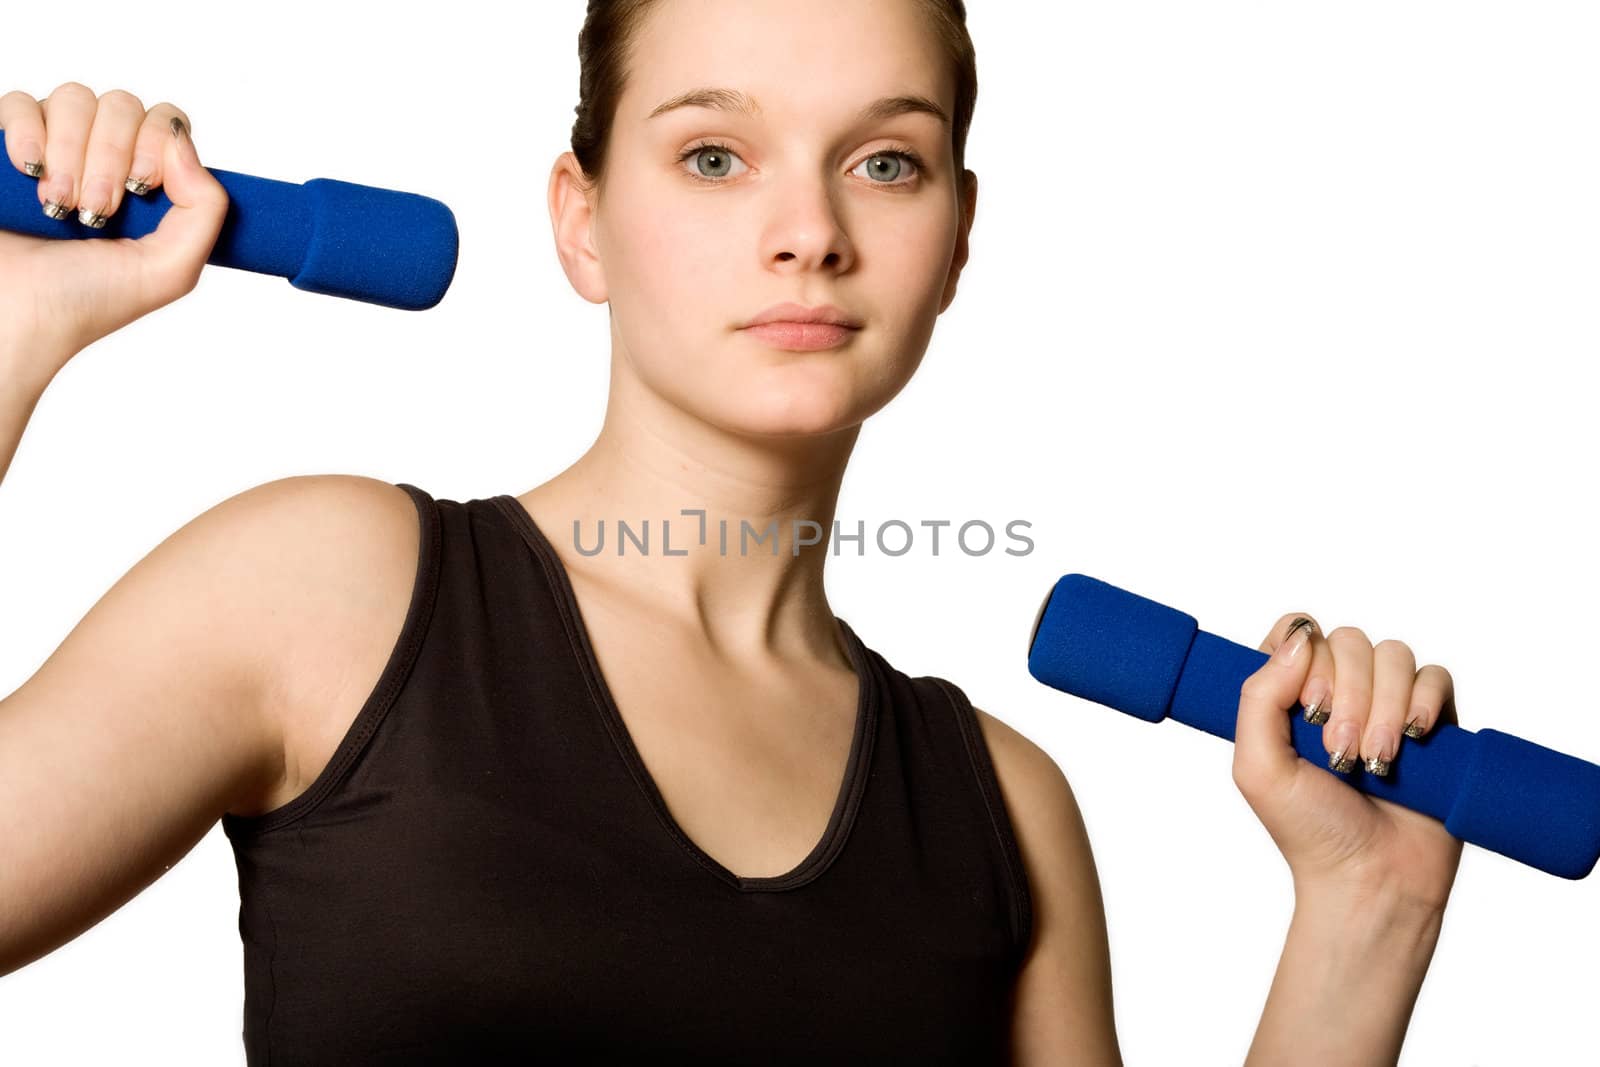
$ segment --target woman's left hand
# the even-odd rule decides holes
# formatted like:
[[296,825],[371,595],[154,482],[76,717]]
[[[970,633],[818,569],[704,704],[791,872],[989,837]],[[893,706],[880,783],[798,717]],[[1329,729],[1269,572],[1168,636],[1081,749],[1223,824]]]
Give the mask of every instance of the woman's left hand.
[[[1385,772],[1391,762],[1404,761],[1407,725],[1424,734],[1442,722],[1457,723],[1452,678],[1444,667],[1429,664],[1418,670],[1411,649],[1397,639],[1372,644],[1361,630],[1343,625],[1325,636],[1312,617],[1300,612],[1283,615],[1259,648],[1273,656],[1243,683],[1237,715],[1233,780],[1290,864],[1297,894],[1380,894],[1391,901],[1443,911],[1454,882],[1463,846],[1438,820],[1351,788],[1341,777]],[[1328,714],[1321,733],[1331,766],[1338,755],[1351,763],[1338,775],[1302,759],[1293,747],[1289,714],[1297,702],[1305,708],[1310,722],[1321,721],[1313,712]]]

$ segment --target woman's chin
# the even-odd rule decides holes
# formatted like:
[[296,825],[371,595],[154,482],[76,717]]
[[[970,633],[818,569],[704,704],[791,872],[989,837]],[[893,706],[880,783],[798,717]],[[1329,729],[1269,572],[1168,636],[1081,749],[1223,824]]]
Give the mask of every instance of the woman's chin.
[[857,426],[865,416],[866,408],[861,397],[852,395],[848,390],[791,388],[777,393],[741,392],[732,389],[720,399],[720,422],[733,431],[754,437],[813,437],[833,434]]

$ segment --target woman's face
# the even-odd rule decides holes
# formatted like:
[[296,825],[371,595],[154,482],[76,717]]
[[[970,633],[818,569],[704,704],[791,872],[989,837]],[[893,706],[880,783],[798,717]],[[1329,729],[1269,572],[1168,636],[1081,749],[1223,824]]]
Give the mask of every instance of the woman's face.
[[[607,172],[588,237],[597,256],[586,297],[609,301],[619,368],[676,406],[726,430],[751,435],[814,435],[852,427],[891,400],[915,371],[963,263],[976,185],[973,177],[964,208],[947,121],[920,109],[864,118],[863,110],[885,98],[921,97],[950,117],[955,105],[953,75],[920,0],[660,0],[645,18],[609,142]],[[832,304],[862,324],[835,347],[803,352],[784,348],[742,329],[753,317],[784,301],[809,307]],[[664,102],[701,89],[727,90],[755,103],[758,113],[684,105],[652,115]]]

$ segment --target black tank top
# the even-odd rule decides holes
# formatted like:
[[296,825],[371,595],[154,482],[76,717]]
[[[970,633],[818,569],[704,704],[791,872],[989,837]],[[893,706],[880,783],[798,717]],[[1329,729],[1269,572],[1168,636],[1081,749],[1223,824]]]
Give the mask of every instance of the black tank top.
[[1027,883],[975,712],[958,686],[937,677],[903,675],[840,623],[860,684],[856,728],[836,803],[822,839],[788,874],[739,878],[695,845],[674,821],[632,742],[601,675],[563,564],[527,511],[510,495],[456,502],[399,482],[417,504],[422,530],[419,564],[403,629],[379,680],[325,768],[300,797],[262,816],[221,818],[237,862],[245,981],[243,1040],[251,1067],[436,1063],[971,1064],[1007,1062],[1014,987],[1032,927]]

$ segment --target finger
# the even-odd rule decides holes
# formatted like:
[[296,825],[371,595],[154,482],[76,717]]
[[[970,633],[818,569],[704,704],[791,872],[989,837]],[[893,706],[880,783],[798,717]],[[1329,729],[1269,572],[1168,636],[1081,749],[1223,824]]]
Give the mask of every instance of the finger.
[[209,252],[214,246],[226,217],[229,200],[226,190],[201,163],[184,119],[172,116],[163,149],[162,166],[167,194],[172,203],[153,232],[138,240],[147,255],[151,295],[166,303],[194,289],[207,257],[196,252]]
[[1417,671],[1413,684],[1409,712],[1404,730],[1406,736],[1420,738],[1441,722],[1459,726],[1455,707],[1453,679],[1448,670],[1439,665],[1429,664]]
[[66,82],[41,101],[46,133],[44,174],[38,188],[38,196],[46,214],[55,219],[65,218],[77,207],[87,141],[97,106],[97,99],[92,90],[78,82]]
[[1331,691],[1334,668],[1333,655],[1315,618],[1305,613],[1296,612],[1282,615],[1258,647],[1263,652],[1272,653],[1296,619],[1303,618],[1310,620],[1309,643],[1311,662],[1306,682],[1298,699],[1304,720],[1313,725],[1320,725],[1328,720],[1326,708]]
[[1373,692],[1371,710],[1360,744],[1360,757],[1368,772],[1380,776],[1386,776],[1400,748],[1401,732],[1413,702],[1413,686],[1417,673],[1414,652],[1403,642],[1387,638],[1373,647]]
[[1321,725],[1329,720],[1328,708],[1335,668],[1333,653],[1314,618],[1304,613],[1290,613],[1281,617],[1259,647],[1261,651],[1272,653],[1294,619],[1302,617],[1310,618],[1312,623],[1309,639],[1311,661],[1305,684],[1298,699],[1304,720],[1311,725]]
[[1373,652],[1371,644],[1362,630],[1344,625],[1329,633],[1326,637],[1334,657],[1334,678],[1328,721],[1323,728],[1323,744],[1329,755],[1329,768],[1342,774],[1355,767],[1361,739],[1370,713],[1373,689]]
[[1300,698],[1303,719],[1312,726],[1328,723],[1336,666],[1334,653],[1325,636],[1319,632],[1313,635],[1311,665]]
[[1274,653],[1279,645],[1294,632],[1293,627],[1297,620],[1305,619],[1309,622],[1309,636],[1315,640],[1321,637],[1320,627],[1314,617],[1305,612],[1291,612],[1283,615],[1275,622],[1267,635],[1257,647],[1261,651],[1270,654]]
[[193,131],[188,115],[183,110],[168,102],[161,102],[150,108],[137,132],[131,167],[125,186],[126,190],[137,195],[143,195],[161,186],[163,179],[163,155],[172,136],[170,123],[175,116]]
[[1270,657],[1241,686],[1234,741],[1233,778],[1244,796],[1265,795],[1285,786],[1296,775],[1299,757],[1292,745],[1292,729],[1287,713],[1294,705],[1303,686],[1310,659],[1306,652],[1315,623],[1307,614],[1295,613],[1264,643],[1272,649]]
[[0,97],[0,129],[4,129],[7,155],[13,166],[31,177],[38,178],[44,173],[44,152],[45,128],[43,115],[38,100],[21,91],[11,91]]
[[86,148],[78,216],[81,224],[94,228],[103,228],[120,205],[131,163],[135,137],[145,114],[145,108],[137,97],[123,90],[112,90],[100,96]]

